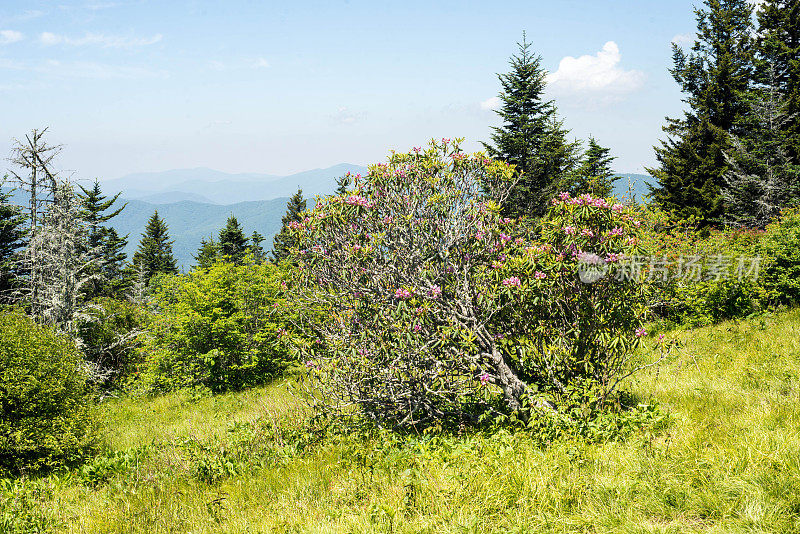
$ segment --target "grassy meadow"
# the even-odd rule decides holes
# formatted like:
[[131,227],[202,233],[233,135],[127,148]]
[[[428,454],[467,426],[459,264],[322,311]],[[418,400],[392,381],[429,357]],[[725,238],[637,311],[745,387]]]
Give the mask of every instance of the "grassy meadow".
[[37,480],[18,481],[5,488],[0,526],[24,532],[51,531],[76,533],[417,532],[627,532],[631,533],[748,532],[800,532],[800,310],[694,330],[666,333],[680,344],[663,365],[644,371],[627,385],[639,402],[659,406],[660,421],[623,439],[593,443],[561,439],[544,447],[525,432],[402,437],[387,433],[319,441],[303,433],[304,408],[283,382],[234,394],[195,398],[187,391],[157,398],[110,400],[101,407],[108,452],[83,468]]

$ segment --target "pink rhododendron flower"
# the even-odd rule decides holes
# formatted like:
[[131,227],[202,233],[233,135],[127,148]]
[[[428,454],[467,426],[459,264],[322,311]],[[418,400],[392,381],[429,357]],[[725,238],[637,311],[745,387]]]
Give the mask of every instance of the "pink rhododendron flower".
[[646,335],[646,331],[644,327],[639,327],[641,328],[636,329],[635,334],[637,338],[638,338],[642,337]]
[[569,192],[562,192],[557,196],[563,201],[565,201],[570,199],[571,197]]
[[479,377],[479,379],[482,385],[484,385],[488,383],[490,379],[490,376],[487,374],[489,373],[483,372]]
[[573,226],[565,226],[563,229],[564,233],[568,235],[575,235],[576,231],[576,228]]
[[441,295],[442,294],[442,290],[438,285],[434,285],[429,291],[430,296],[434,299],[438,299]]
[[542,280],[540,279],[544,279],[548,276],[543,272],[539,271],[536,271],[534,275],[534,278],[537,279]]
[[510,277],[503,280],[502,284],[507,287],[519,287],[521,286],[521,282],[519,278],[517,277]]
[[419,323],[415,324],[413,328],[414,332],[418,333],[419,332],[422,330],[422,327]]
[[594,237],[595,234],[594,233],[591,229],[586,228],[580,231],[583,236],[590,237]]
[[610,236],[622,236],[624,231],[623,228],[619,227],[615,227],[607,234]]
[[404,299],[406,299],[411,298],[412,294],[410,291],[404,288],[398,288],[394,294],[395,298]]

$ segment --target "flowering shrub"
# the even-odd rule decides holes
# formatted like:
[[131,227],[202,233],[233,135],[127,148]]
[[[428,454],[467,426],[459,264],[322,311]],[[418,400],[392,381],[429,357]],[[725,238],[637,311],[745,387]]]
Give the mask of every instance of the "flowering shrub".
[[759,252],[763,255],[764,262],[761,283],[766,297],[770,302],[780,304],[795,304],[800,303],[800,208],[794,208],[781,214],[780,218],[767,226],[764,238],[759,248]]
[[[367,177],[355,176],[349,195],[322,199],[296,230],[302,247],[293,254],[299,267],[293,289],[308,318],[303,324],[311,342],[299,345],[322,407],[339,410],[354,406],[369,419],[398,426],[416,426],[518,410],[525,418],[540,412],[553,413],[572,382],[589,380],[599,385],[601,397],[612,390],[628,370],[628,355],[638,341],[635,331],[640,325],[639,285],[631,280],[617,281],[618,259],[636,249],[635,220],[623,207],[586,196],[574,199],[567,195],[555,200],[542,233],[545,242],[534,242],[522,223],[499,217],[499,208],[513,183],[513,168],[479,154],[463,154],[457,141],[443,140],[405,154],[392,153],[387,163],[372,166]],[[593,253],[603,260],[604,274],[589,285],[579,280],[580,254]],[[564,232],[569,225],[579,231]]]

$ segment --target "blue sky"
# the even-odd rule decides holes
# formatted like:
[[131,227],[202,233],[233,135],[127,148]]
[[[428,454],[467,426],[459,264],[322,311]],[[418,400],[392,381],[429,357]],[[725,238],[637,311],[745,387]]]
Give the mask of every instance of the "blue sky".
[[390,149],[406,150],[433,137],[467,137],[467,148],[476,150],[498,120],[491,110],[499,87],[495,73],[504,72],[524,29],[551,76],[549,90],[572,137],[584,139],[591,133],[618,157],[616,168],[622,172],[640,172],[654,161],[652,146],[658,142],[665,116],[676,116],[681,110],[680,94],[668,73],[671,41],[689,39],[695,25],[691,2],[680,0],[582,0],[498,2],[383,2],[379,1],[277,2],[231,0],[224,2],[63,0],[59,2],[1,0],[0,17],[0,155],[9,154],[10,140],[35,127],[50,126],[50,142],[65,144],[60,166],[78,177],[108,179],[134,172],[205,166],[225,171],[285,174],[344,162],[362,164],[382,161]]

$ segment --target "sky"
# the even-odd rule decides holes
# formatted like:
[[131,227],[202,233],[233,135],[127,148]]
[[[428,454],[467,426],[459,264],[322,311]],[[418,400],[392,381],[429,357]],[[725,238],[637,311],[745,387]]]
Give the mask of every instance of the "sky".
[[528,0],[503,2],[350,0],[321,2],[101,0],[0,0],[0,156],[8,157],[12,141],[34,128],[49,127],[48,142],[63,145],[58,167],[82,179],[114,179],[130,173],[205,166],[227,172],[286,174],[343,163],[366,164],[384,161],[390,150],[405,151],[437,137],[464,137],[466,150],[479,150],[499,121],[494,110],[500,86],[496,74],[508,71],[508,62],[524,32],[549,73],[547,95],[554,99],[571,137],[584,140],[590,135],[612,150],[618,172],[642,172],[654,163],[653,146],[660,142],[665,116],[678,116],[683,106],[679,90],[669,74],[671,43],[690,44],[695,27],[692,2],[681,0]]

